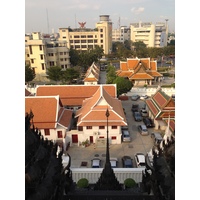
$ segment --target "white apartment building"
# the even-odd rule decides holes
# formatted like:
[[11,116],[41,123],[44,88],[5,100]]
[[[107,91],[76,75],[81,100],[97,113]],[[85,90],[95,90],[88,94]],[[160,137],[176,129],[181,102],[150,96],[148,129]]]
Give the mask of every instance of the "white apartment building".
[[145,22],[145,23],[140,22],[138,23],[131,23],[130,26],[130,32],[131,30],[130,36],[131,34],[130,38],[132,41],[133,42],[137,42],[141,41],[145,43],[147,47],[162,47],[167,46],[168,31],[168,27],[167,23],[159,22],[155,24],[153,24],[149,22]]
[[112,32],[112,42],[120,42],[124,43],[125,40],[130,40],[130,28],[125,26],[122,26],[118,29],[113,29]]
[[47,79],[46,70],[49,67],[53,66],[57,66],[61,67],[65,69],[70,67],[70,63],[69,50],[67,47],[67,45],[66,41],[59,41],[49,35],[43,35],[39,32],[34,32],[30,35],[26,35],[25,38],[25,63],[29,63],[31,67],[35,70],[36,76],[34,80],[39,81],[49,81],[49,79]]
[[67,46],[69,49],[72,48],[78,50],[86,51],[86,50],[95,48],[95,46],[99,46],[103,48],[104,50],[104,54],[108,54],[111,52],[112,48],[112,23],[109,18],[109,15],[100,15],[100,20],[97,24],[96,22],[96,27],[95,29],[87,28],[84,26],[86,23],[79,22],[80,26],[80,28],[70,29],[72,28],[59,28],[59,34],[60,36],[59,41],[65,41],[67,42]]

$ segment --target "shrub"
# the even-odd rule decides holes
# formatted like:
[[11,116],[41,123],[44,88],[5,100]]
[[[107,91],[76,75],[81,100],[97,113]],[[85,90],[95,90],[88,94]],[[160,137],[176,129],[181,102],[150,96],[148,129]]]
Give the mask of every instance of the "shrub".
[[77,186],[80,188],[84,188],[88,187],[89,183],[87,179],[86,178],[82,178],[78,180],[80,181],[77,182]]
[[124,182],[124,185],[128,188],[134,188],[132,187],[136,186],[136,184],[135,180],[131,178],[127,178]]

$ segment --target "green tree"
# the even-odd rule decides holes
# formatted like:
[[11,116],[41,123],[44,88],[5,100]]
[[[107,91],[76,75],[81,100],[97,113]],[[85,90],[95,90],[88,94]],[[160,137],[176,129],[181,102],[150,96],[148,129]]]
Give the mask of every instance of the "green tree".
[[122,77],[118,77],[113,81],[114,82],[112,83],[117,85],[117,96],[122,95],[120,94],[126,93],[131,90],[131,89],[133,86],[131,81],[127,78]]
[[79,55],[78,51],[72,48],[71,48],[69,52],[70,59],[70,63],[74,66],[76,66],[78,63]]
[[36,75],[34,71],[34,69],[32,69],[29,65],[25,65],[25,83],[28,83],[34,79]]
[[115,80],[117,76],[116,75],[116,70],[114,66],[110,65],[108,65],[108,67],[106,71],[107,72],[106,77],[106,83],[108,84],[112,84],[114,80]]
[[46,74],[48,75],[48,79],[53,80],[57,82],[61,80],[63,72],[62,74],[62,68],[57,66],[52,66],[48,68],[47,69]]
[[144,58],[148,57],[148,51],[145,43],[141,41],[137,42],[135,42],[133,43],[134,49],[134,56],[137,56],[139,58]]
[[67,82],[68,80],[70,84],[74,78],[75,79],[79,77],[80,76],[80,72],[77,70],[73,68],[67,68],[64,72],[63,70],[62,77],[62,81]]

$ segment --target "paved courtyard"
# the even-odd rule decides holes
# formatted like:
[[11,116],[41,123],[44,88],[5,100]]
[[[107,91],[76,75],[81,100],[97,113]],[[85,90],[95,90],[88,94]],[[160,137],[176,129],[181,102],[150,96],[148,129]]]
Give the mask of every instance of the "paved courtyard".
[[[118,167],[122,167],[122,163],[121,158],[125,155],[126,155],[130,156],[133,160],[134,167],[136,167],[136,164],[134,158],[134,155],[139,152],[146,154],[148,152],[149,152],[153,145],[153,141],[150,135],[146,136],[142,136],[138,131],[137,127],[139,124],[143,124],[143,121],[139,122],[136,122],[133,117],[131,109],[132,103],[135,103],[135,101],[131,101],[130,99],[126,101],[122,101],[123,108],[125,109],[128,124],[129,130],[131,137],[131,142],[127,142],[127,143],[124,142],[120,144],[111,144],[110,147],[110,157],[114,157],[118,159]],[[81,163],[83,162],[87,162],[87,165],[82,167],[91,167],[91,160],[92,158],[97,157],[101,159],[102,161],[102,167],[104,167],[105,162],[105,158],[106,148],[104,147],[97,147],[93,144],[89,146],[84,148],[82,147],[73,146],[69,148],[67,152],[71,157],[72,158],[71,167],[74,168],[81,167]],[[138,99],[137,103],[138,103],[141,109],[144,104],[144,101]],[[149,129],[149,133],[153,132],[154,130],[153,128]]]

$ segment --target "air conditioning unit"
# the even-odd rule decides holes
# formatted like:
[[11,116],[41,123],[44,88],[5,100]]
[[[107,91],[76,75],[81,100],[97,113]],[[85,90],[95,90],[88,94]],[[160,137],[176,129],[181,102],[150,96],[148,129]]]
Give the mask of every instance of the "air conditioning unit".
[[93,135],[97,135],[99,133],[97,132],[93,132]]

